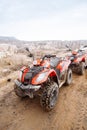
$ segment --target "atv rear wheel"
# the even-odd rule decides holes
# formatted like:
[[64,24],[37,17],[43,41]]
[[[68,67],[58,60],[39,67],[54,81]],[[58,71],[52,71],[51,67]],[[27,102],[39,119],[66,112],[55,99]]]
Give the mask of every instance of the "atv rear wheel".
[[70,85],[72,81],[72,70],[69,68],[67,72],[66,80],[65,84],[68,85]]
[[15,85],[14,88],[15,94],[20,97],[25,97],[26,96],[22,90],[18,87]]
[[79,69],[78,74],[83,75],[85,70],[85,63],[83,62],[81,62],[79,66]]
[[44,109],[48,111],[50,111],[52,108],[53,110],[53,108],[55,105],[57,101],[58,96],[59,88],[56,82],[52,82],[52,83],[47,84],[44,89],[41,97],[40,100],[41,105],[43,108]]

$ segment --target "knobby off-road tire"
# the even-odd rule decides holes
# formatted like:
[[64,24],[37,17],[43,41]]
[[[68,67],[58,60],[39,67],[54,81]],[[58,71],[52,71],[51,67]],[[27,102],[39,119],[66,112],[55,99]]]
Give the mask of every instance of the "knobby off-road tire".
[[70,85],[72,81],[72,70],[69,68],[67,72],[66,80],[65,84],[68,85]]
[[85,69],[87,69],[87,57],[85,60]]
[[79,66],[79,69],[78,74],[80,75],[84,75],[85,67],[85,63],[83,62],[81,62]]
[[18,87],[15,85],[14,86],[14,90],[16,95],[20,97],[25,97],[26,96],[22,90]]
[[42,106],[44,110],[49,111],[53,109],[57,101],[59,90],[59,88],[56,82],[51,82],[53,83],[48,83],[44,88],[42,95],[40,99],[41,106]]

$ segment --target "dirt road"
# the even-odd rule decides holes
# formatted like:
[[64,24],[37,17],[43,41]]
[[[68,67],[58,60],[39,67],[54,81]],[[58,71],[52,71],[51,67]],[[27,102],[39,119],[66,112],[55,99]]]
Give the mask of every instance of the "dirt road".
[[40,105],[39,101],[39,97],[35,98],[36,99],[31,100],[27,97],[23,99],[21,99],[15,95],[13,88],[13,87],[14,84],[12,79],[11,82],[7,82],[3,84],[0,84],[0,130],[87,130],[87,75],[86,72],[84,76],[73,75],[73,80],[72,84],[68,87],[69,86],[65,86],[61,88],[60,89],[59,97],[57,103],[55,107],[52,111],[48,112],[43,111],[43,110]]

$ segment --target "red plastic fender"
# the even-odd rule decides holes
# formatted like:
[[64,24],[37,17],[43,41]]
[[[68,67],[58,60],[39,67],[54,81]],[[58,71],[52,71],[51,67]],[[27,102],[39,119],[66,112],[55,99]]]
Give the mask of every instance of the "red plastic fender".
[[[19,80],[22,82],[24,82],[24,78],[26,74],[29,70],[29,68],[25,66],[21,68],[19,74]],[[20,74],[21,74],[21,75],[20,76]]]
[[[48,77],[51,76],[49,77],[57,75],[56,74],[56,73],[54,69],[52,69],[50,70],[43,71],[35,76],[32,80],[32,84],[35,85],[41,84],[47,81]],[[42,80],[38,81],[36,80],[39,78],[40,74],[45,74],[45,76]]]

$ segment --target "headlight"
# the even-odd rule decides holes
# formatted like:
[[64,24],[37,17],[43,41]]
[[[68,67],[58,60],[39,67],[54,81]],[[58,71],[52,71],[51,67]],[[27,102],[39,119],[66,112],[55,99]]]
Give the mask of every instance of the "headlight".
[[74,57],[70,57],[70,60],[74,60]]
[[48,72],[46,72],[39,74],[39,75],[36,80],[36,82],[40,82],[41,81],[46,77],[47,73]]
[[22,76],[22,71],[19,71],[19,79],[21,82]]
[[34,62],[33,60],[33,65],[37,65],[37,60],[35,60]]

